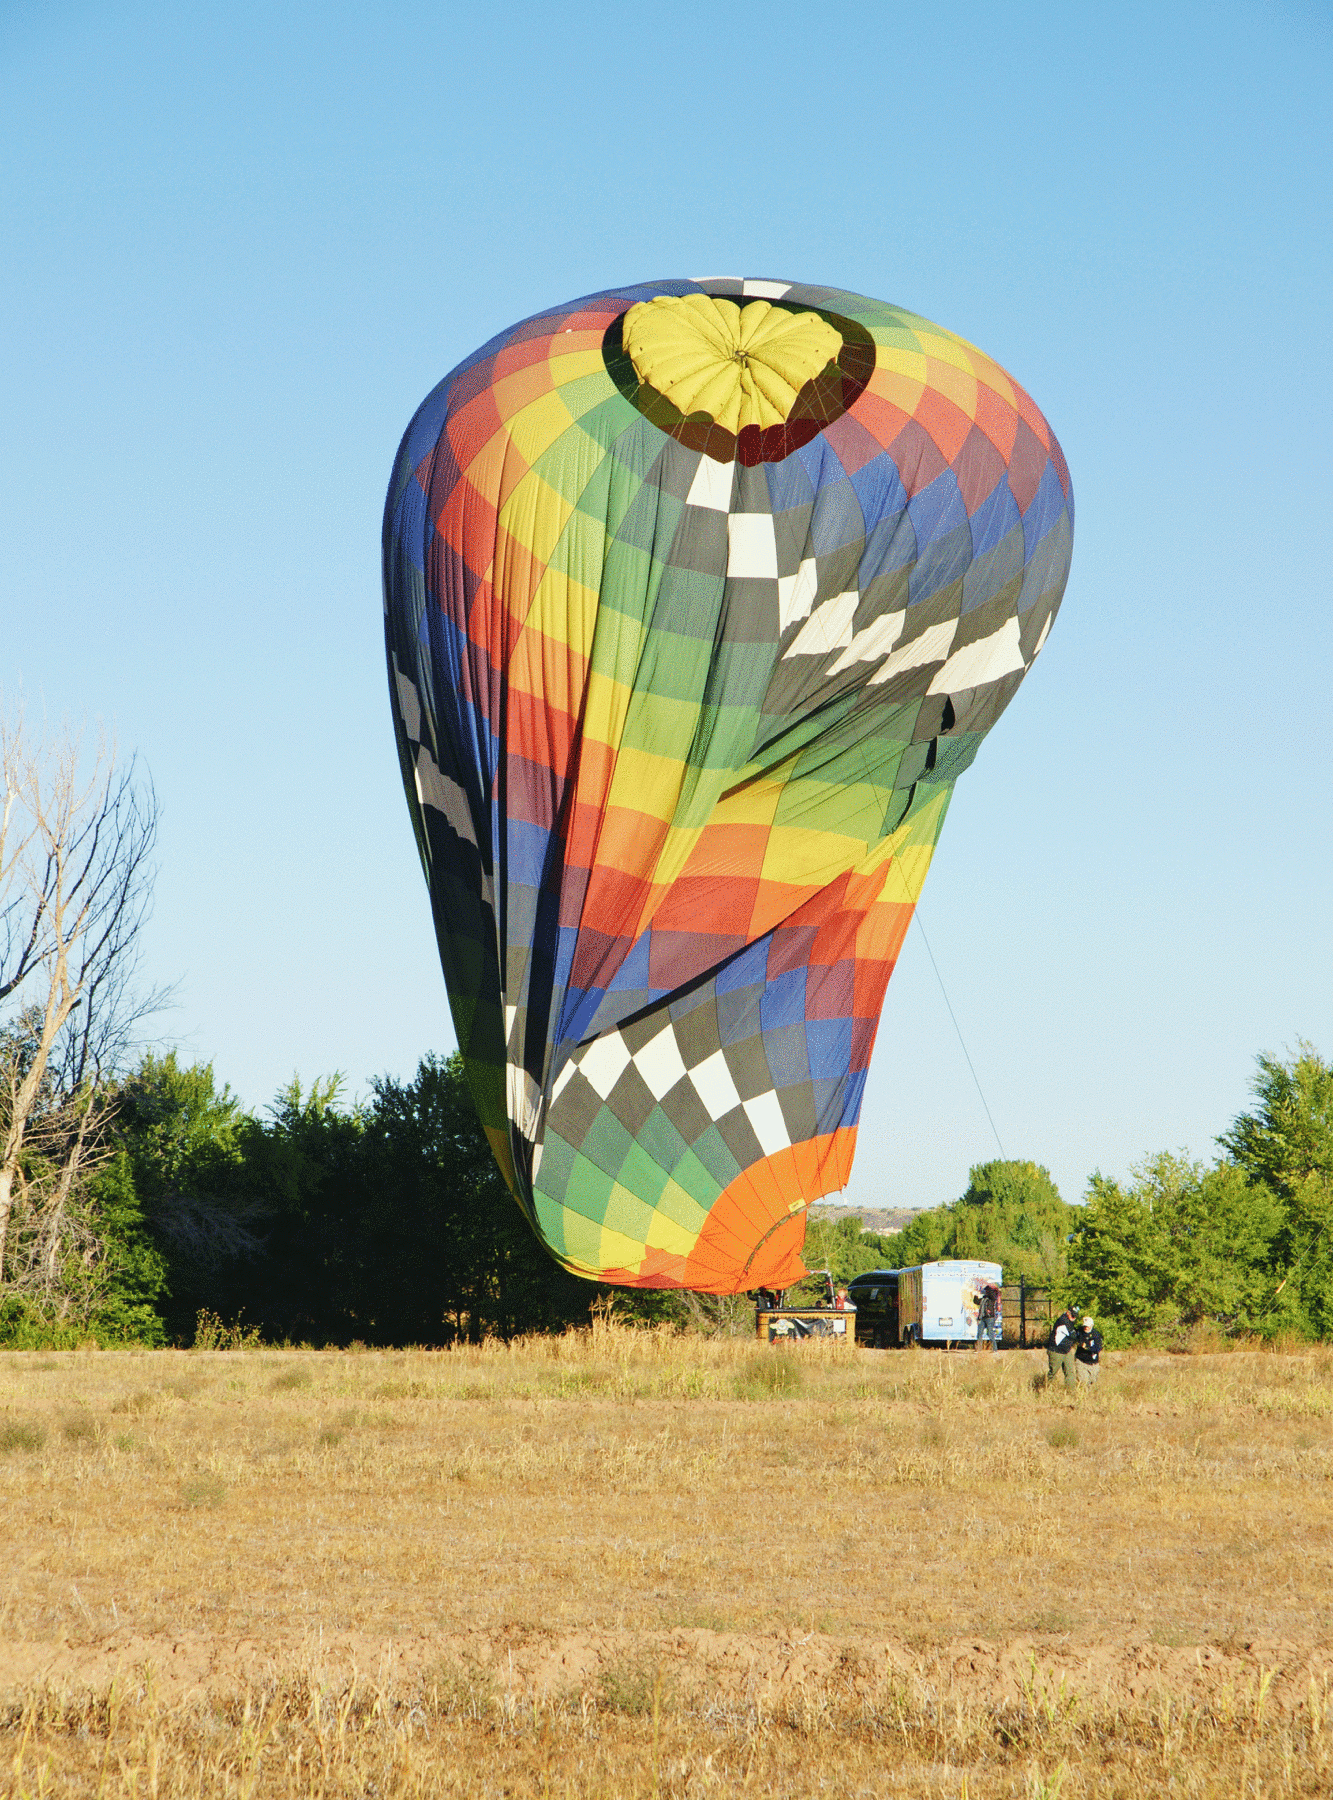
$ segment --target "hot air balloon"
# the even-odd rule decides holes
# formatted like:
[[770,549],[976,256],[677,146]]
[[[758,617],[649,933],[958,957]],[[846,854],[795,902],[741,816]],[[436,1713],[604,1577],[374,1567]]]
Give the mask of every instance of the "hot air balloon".
[[797,1279],[808,1203],[846,1185],[880,1007],[957,780],[1041,649],[1068,579],[1074,514],[1069,474],[1052,430],[1026,393],[978,349],[907,311],[848,292],[769,280],[667,280],[595,294],[548,310],[496,336],[436,386],[407,427],[390,480],[383,534],[386,647],[398,750],[458,1040],[480,1118],[512,1193],[550,1253],[575,1273],[623,1285],[733,1292]]

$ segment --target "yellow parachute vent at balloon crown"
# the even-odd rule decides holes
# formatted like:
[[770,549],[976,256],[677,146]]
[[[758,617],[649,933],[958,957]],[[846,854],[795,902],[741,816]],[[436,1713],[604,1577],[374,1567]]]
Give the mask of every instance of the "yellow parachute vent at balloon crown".
[[831,324],[812,311],[792,312],[760,299],[743,306],[724,298],[696,294],[682,297],[666,296],[632,306],[624,319],[624,344],[639,377],[676,405],[685,417],[703,415],[735,434],[750,424],[764,428],[787,421],[802,387],[837,358],[843,338]]

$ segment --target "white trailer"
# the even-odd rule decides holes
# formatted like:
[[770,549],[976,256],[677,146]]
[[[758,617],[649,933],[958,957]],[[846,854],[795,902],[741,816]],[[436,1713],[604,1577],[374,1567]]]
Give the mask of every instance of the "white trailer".
[[898,1270],[898,1326],[900,1343],[919,1345],[976,1342],[978,1301],[981,1289],[988,1283],[1002,1285],[1002,1267],[997,1263],[975,1260],[944,1260]]

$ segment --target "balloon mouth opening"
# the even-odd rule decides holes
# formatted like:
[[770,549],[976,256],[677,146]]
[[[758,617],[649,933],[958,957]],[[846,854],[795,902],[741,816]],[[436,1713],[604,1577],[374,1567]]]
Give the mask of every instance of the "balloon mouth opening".
[[[811,441],[850,409],[866,388],[875,369],[875,342],[860,323],[822,308],[777,300],[770,303],[771,310],[797,318],[813,315],[841,339],[837,353],[800,385],[785,419],[771,424],[745,423],[732,430],[702,406],[688,413],[669,394],[642,377],[626,340],[626,321],[636,309],[630,308],[613,320],[604,335],[602,349],[606,369],[619,391],[645,418],[686,447],[722,463],[740,462],[746,466],[780,461]],[[737,345],[725,359],[744,377],[754,359],[744,346]]]

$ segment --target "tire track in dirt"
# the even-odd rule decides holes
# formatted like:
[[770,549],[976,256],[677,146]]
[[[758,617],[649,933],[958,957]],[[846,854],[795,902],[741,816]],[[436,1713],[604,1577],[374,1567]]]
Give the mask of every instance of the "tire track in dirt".
[[796,1694],[822,1692],[873,1705],[950,1699],[990,1707],[1080,1697],[1105,1703],[1141,1704],[1165,1693],[1177,1700],[1291,1711],[1307,1699],[1312,1680],[1321,1694],[1333,1681],[1333,1645],[1257,1639],[1235,1646],[1166,1647],[1148,1641],[1094,1642],[1021,1636],[1002,1643],[960,1638],[924,1646],[901,1639],[847,1640],[825,1635],[744,1634],[695,1629],[640,1633],[618,1630],[560,1633],[514,1629],[386,1638],[352,1633],[294,1639],[117,1633],[95,1640],[0,1640],[0,1694],[11,1696],[41,1685],[101,1692],[115,1682],[123,1695],[148,1688],[165,1703],[283,1687],[295,1681],[341,1691],[354,1682],[359,1688],[403,1695],[444,1680],[469,1679],[518,1702],[596,1693],[629,1668],[658,1683],[673,1705],[777,1706]]

